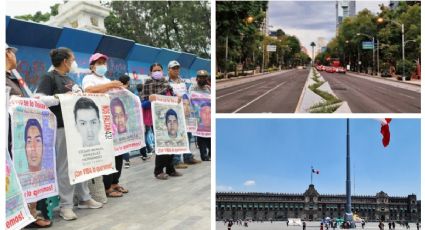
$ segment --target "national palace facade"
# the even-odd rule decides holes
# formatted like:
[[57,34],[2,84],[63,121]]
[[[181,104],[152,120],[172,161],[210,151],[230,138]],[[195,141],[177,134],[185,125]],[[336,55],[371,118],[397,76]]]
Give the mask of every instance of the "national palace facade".
[[[217,192],[216,197],[216,216],[217,220],[230,219],[275,220],[287,220],[287,218],[300,218],[304,220],[320,220],[326,217],[337,218],[343,218],[344,214],[346,199],[345,195],[322,195],[317,192],[313,185],[309,185],[309,188],[302,194],[266,193],[243,193]],[[420,216],[420,202],[414,194],[403,197],[391,197],[382,191],[373,196],[352,196],[352,212],[356,214],[367,221],[375,221],[379,220],[390,221],[404,221],[415,222],[419,220]]]

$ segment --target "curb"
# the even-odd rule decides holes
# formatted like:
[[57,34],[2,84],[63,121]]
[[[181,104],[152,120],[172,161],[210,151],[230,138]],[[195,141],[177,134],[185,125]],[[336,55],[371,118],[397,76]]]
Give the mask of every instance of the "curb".
[[361,74],[357,73],[348,72],[345,74],[356,77],[360,76],[373,78],[375,79],[379,79],[384,81],[393,82],[404,84],[412,85],[414,86],[421,87],[421,85],[416,84],[409,81],[404,81],[392,80],[382,77],[378,77],[365,74]]

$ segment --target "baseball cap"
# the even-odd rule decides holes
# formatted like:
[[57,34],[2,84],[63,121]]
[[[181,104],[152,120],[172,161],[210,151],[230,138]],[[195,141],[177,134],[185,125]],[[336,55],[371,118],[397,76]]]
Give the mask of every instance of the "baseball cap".
[[205,70],[200,70],[198,71],[197,72],[197,77],[209,77],[209,75],[207,71]]
[[6,49],[5,50],[11,49],[10,50],[14,53],[16,53],[18,49],[14,47],[9,46],[6,42]]
[[169,62],[168,65],[168,69],[171,68],[176,67],[174,66],[179,66],[180,67],[179,61],[178,63],[176,60],[173,60]]
[[95,62],[101,58],[103,58],[107,60],[108,60],[108,57],[105,55],[100,53],[96,53],[92,55],[89,60],[90,65],[91,65]]

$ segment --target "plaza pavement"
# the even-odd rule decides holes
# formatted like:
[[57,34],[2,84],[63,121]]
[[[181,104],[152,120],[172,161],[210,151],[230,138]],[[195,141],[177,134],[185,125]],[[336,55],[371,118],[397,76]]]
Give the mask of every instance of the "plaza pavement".
[[[243,221],[241,225],[234,224],[230,230],[283,230],[281,229],[288,230],[302,230],[302,226],[287,226],[285,221],[273,221],[273,224],[269,221],[265,221],[261,222],[248,222],[248,227],[243,227]],[[320,230],[320,222],[306,222],[307,226],[306,230]],[[378,222],[370,222],[366,223],[365,230],[378,230]],[[216,230],[227,230],[227,222],[225,226],[223,221],[216,221]],[[410,227],[410,230],[416,230],[416,223],[409,223]],[[406,230],[406,228],[396,224],[395,230]],[[357,224],[357,230],[362,230],[361,224]],[[385,223],[384,230],[388,230],[388,223]],[[331,227],[329,230],[333,230]],[[335,230],[340,230],[339,228]],[[326,228],[323,229],[326,230]]]
[[[130,159],[131,163],[131,167],[127,169],[123,167],[120,184],[129,190],[129,193],[120,198],[108,198],[108,202],[100,209],[92,209],[92,210],[73,208],[78,217],[78,220],[68,221],[63,220],[59,215],[59,209],[55,208],[53,226],[48,229],[69,230],[124,230],[185,229],[211,229],[211,166],[210,162],[203,162],[195,165],[191,165],[186,169],[176,169],[185,175],[181,177],[174,177],[164,181],[154,178],[153,174],[155,158],[154,156],[150,159],[144,162],[138,155]],[[195,154],[196,159],[200,159],[199,151],[192,142],[191,148]]]

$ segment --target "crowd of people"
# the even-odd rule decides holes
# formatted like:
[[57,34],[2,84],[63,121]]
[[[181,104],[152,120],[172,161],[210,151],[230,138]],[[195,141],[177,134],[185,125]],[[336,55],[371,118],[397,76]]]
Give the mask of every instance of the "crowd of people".
[[[33,97],[38,99],[48,106],[56,118],[56,169],[60,202],[60,216],[65,220],[76,220],[77,216],[74,211],[74,198],[78,197],[78,209],[96,209],[101,208],[107,200],[95,200],[90,193],[89,180],[71,186],[68,172],[67,149],[63,117],[59,100],[57,94],[88,93],[106,93],[112,89],[128,89],[130,84],[130,77],[124,73],[116,81],[105,77],[108,70],[108,55],[97,53],[90,56],[89,63],[90,74],[85,75],[80,86],[68,75],[79,70],[73,51],[67,48],[62,47],[51,50],[50,57],[53,69],[44,74]],[[149,78],[143,83],[136,86],[141,103],[145,131],[145,137],[146,147],[140,149],[141,158],[145,161],[154,153],[154,144],[151,137],[153,133],[153,124],[151,104],[156,100],[156,95],[177,96],[180,100],[189,100],[192,92],[197,92],[210,95],[211,91],[210,75],[204,70],[198,70],[195,82],[190,88],[180,75],[180,65],[178,61],[172,59],[167,66],[168,76],[165,76],[163,66],[158,63],[153,63],[150,67]],[[162,180],[183,175],[175,168],[186,168],[191,164],[197,164],[211,159],[211,139],[206,137],[194,137],[188,132],[188,140],[196,138],[196,143],[200,150],[201,160],[197,160],[191,152],[184,154],[182,160],[180,154],[158,155],[155,158],[154,176],[158,179]],[[116,173],[105,175],[95,179],[104,183],[97,183],[101,188],[106,196],[112,198],[121,197],[130,191],[119,183],[121,175],[123,163],[126,168],[130,167],[130,154],[126,153],[115,157]],[[6,45],[6,86],[10,87],[10,95],[15,95],[21,97],[30,97],[23,87],[22,79],[12,74],[12,70],[17,69],[16,48]],[[119,124],[127,121],[123,105],[118,102],[111,103],[111,112],[113,124],[117,124],[117,132],[126,132]],[[91,114],[82,114],[83,110],[88,113],[90,109],[94,110],[93,115],[99,117],[99,111],[89,102],[91,101],[76,101],[81,104],[82,110],[75,110],[76,126],[80,133],[84,133],[84,120],[79,128],[80,117],[86,117]],[[31,215],[37,220],[27,227],[45,228],[52,225],[52,221],[38,214],[36,207],[38,202],[28,204]],[[32,126],[27,129],[26,139],[39,138],[36,133],[38,126],[33,122]],[[83,141],[83,146],[92,146],[97,139],[93,139],[91,134],[87,133]],[[166,125],[172,127],[177,117],[177,114],[168,114],[166,120]],[[13,160],[13,153],[11,146],[12,138],[9,130],[9,151]],[[35,139],[28,148],[36,149],[39,142]],[[210,115],[204,115],[203,119],[210,119]],[[38,157],[31,157],[36,164]],[[207,113],[211,113],[210,104]]]

